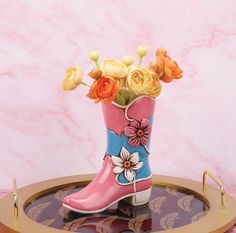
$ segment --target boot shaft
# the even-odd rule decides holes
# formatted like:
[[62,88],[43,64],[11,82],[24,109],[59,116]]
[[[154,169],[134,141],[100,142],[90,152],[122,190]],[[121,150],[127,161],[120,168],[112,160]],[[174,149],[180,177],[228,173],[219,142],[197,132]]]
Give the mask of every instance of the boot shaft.
[[152,126],[155,104],[155,100],[150,97],[143,96],[136,99],[127,106],[120,106],[113,103],[107,105],[103,104],[103,111],[105,123],[107,130],[107,147],[106,154],[112,157],[113,162],[117,165],[116,172],[117,170],[117,182],[122,185],[130,184],[135,180],[142,180],[150,178],[151,175],[151,171],[148,160]]

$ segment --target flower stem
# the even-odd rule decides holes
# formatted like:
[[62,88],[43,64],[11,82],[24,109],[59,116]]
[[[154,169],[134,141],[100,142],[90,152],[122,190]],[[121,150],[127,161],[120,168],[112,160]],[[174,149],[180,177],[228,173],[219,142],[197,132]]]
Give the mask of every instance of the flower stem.
[[83,82],[80,83],[80,84],[85,86],[89,87],[91,86]]
[[139,56],[139,62],[138,66],[141,66],[143,57],[141,56]]
[[95,63],[97,67],[98,70],[100,67],[98,61],[96,59]]

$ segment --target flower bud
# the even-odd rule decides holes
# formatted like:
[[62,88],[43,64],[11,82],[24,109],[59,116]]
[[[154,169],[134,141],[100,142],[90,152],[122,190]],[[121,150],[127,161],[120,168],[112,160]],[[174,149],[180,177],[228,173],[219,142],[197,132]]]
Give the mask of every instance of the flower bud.
[[92,78],[96,80],[100,78],[102,74],[102,71],[98,69],[92,69],[94,70],[90,71],[88,75]]
[[130,56],[131,55],[127,55],[123,57],[123,63],[128,66],[132,65],[134,62],[134,57]]
[[91,60],[96,62],[98,60],[99,56],[99,55],[98,51],[93,51],[95,50],[89,52],[89,56]]
[[157,48],[156,55],[156,56],[161,55],[161,54],[165,56],[167,56],[167,51],[165,49],[161,48],[159,48],[158,50]]
[[138,46],[137,51],[137,52],[140,57],[144,57],[146,55],[147,51],[147,47],[145,46]]

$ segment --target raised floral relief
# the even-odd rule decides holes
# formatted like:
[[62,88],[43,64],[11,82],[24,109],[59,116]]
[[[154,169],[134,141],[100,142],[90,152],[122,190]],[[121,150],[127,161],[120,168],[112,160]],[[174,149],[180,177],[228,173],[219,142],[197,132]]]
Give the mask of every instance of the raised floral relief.
[[144,146],[147,144],[151,131],[151,126],[148,119],[145,118],[140,121],[135,120],[130,123],[129,125],[124,128],[124,133],[129,139],[128,141],[129,145],[133,146],[137,146],[141,145]]
[[129,152],[126,148],[122,147],[120,154],[120,157],[114,156],[112,156],[112,162],[116,165],[113,170],[114,173],[117,174],[124,173],[124,177],[130,182],[131,182],[134,180],[135,176],[135,172],[143,166],[143,162],[139,161],[139,156],[138,152],[131,154]]

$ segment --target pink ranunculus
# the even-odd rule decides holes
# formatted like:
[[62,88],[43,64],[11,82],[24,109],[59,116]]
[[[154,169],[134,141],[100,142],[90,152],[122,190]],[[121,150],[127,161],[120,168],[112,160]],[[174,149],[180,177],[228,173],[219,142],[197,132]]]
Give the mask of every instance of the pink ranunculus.
[[140,121],[135,120],[130,123],[129,125],[124,128],[124,133],[129,139],[128,143],[132,146],[139,146],[140,144],[144,146],[146,145],[150,135],[151,131],[151,126],[148,119],[146,118],[145,118]]

